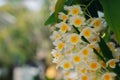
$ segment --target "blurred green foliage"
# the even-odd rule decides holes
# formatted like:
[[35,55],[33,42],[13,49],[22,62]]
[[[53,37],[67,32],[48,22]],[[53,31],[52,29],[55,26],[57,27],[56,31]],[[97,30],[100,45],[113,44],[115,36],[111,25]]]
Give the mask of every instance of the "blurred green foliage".
[[[49,34],[49,33],[43,23],[47,15],[48,17],[48,7],[45,5],[44,4],[48,4],[47,0],[45,0],[43,6],[46,6],[39,11],[38,12],[30,11],[28,9],[21,5],[13,5],[13,3],[14,1],[10,3],[10,2],[6,4],[5,5],[0,7],[0,17],[3,17],[1,18],[0,19],[0,65],[5,66],[7,66],[11,64],[17,64],[21,65],[25,63],[28,60],[34,60],[35,55],[38,50],[39,49],[45,46],[47,41],[49,42],[48,38]],[[42,42],[44,39],[45,45],[43,45],[44,43]],[[4,18],[6,18],[8,19],[8,21],[5,19],[5,21]],[[8,16],[12,16],[13,19],[11,19],[11,17]],[[9,21],[9,20],[12,21],[12,23],[10,22]],[[49,49],[49,47],[44,47],[47,48]],[[48,42],[47,44],[49,44]]]
[[[110,30],[114,32],[116,38],[118,43],[120,44],[120,21],[119,23],[120,15],[120,10],[117,9],[120,8],[120,0],[116,0],[114,1],[110,0],[104,1],[106,0],[100,0],[101,3],[103,7],[105,15],[106,20],[110,28]],[[114,4],[113,5],[113,3],[114,3]]]

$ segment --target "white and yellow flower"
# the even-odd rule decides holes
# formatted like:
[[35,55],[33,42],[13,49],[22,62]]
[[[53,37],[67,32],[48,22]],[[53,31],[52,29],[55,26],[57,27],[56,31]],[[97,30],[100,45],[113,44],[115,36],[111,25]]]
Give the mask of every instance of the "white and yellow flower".
[[111,42],[107,43],[107,44],[110,50],[114,53],[115,51],[115,43]]
[[81,63],[75,67],[76,71],[76,73],[77,71],[79,76],[79,74],[83,74],[87,73],[87,70],[88,68],[85,63]]
[[83,47],[85,48],[82,48],[80,52],[83,57],[87,57],[91,54],[91,50],[87,47]]
[[64,6],[64,9],[67,10],[69,15],[75,15],[82,14],[83,13],[79,5],[74,5],[72,6]]
[[83,29],[81,33],[81,36],[83,36],[88,39],[89,38],[91,37],[93,32],[91,28],[87,27]]
[[89,76],[85,74],[83,74],[80,76],[80,80],[89,80]]
[[116,62],[120,61],[116,59],[110,59],[106,64],[106,65],[112,67],[110,68],[115,68],[116,66]]
[[89,61],[89,69],[93,71],[95,71],[99,69],[100,67],[99,63],[95,61],[91,61],[90,63]]
[[104,73],[101,78],[101,80],[114,80],[114,77],[117,75],[115,73],[111,73],[107,72],[109,73]]
[[75,16],[70,17],[69,25],[70,23],[70,25],[74,25],[76,27],[80,27],[80,26],[85,24],[84,20],[85,22],[85,18],[77,15]]
[[100,18],[95,18],[92,23],[94,28],[102,27],[101,26],[101,22]]
[[63,50],[63,49],[65,45],[66,44],[62,41],[55,41],[53,44],[55,45],[57,50],[59,51]]
[[61,54],[63,53],[61,53],[58,51],[54,49],[53,49],[51,53],[52,54],[54,58],[58,58],[64,55]]
[[93,18],[93,22],[92,20],[91,25],[95,28],[93,29],[97,32],[100,31],[106,27],[105,22],[105,20],[101,18]]
[[64,60],[61,65],[64,70],[69,70],[73,68],[72,62],[68,60]]
[[53,40],[59,40],[62,36],[62,34],[60,32],[56,31],[54,31],[52,35],[52,36],[49,37]]
[[58,16],[58,18],[64,22],[67,20],[68,16],[62,12],[60,12]]
[[82,61],[81,60],[80,54],[76,54],[76,53],[72,55],[72,61],[74,64],[78,64]]
[[64,33],[71,30],[71,27],[67,24],[64,22],[62,22],[57,24],[54,26],[58,27],[60,32]]
[[89,27],[87,27],[83,29],[80,35],[85,37],[89,42],[99,42],[100,41],[99,37],[95,31],[91,28]]
[[78,34],[73,33],[73,34],[68,35],[68,42],[75,45],[76,44],[80,41],[80,38]]

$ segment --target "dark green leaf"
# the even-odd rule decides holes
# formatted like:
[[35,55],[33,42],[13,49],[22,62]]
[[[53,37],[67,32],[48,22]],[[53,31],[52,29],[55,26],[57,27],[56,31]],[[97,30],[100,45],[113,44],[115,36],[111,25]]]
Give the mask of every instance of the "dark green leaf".
[[103,61],[106,62],[103,56],[99,53],[98,53],[96,49],[94,48],[93,50],[96,55]]
[[47,20],[45,23],[45,25],[53,24],[57,22],[57,20],[55,16],[55,13],[53,13]]
[[102,38],[100,38],[100,42],[98,42],[99,45],[103,55],[105,58],[107,62],[109,59],[113,59],[112,51],[111,51],[105,42]]
[[120,35],[119,37],[120,33],[120,9],[119,11],[120,5],[120,0],[113,0],[115,1],[111,0],[100,0],[101,3],[103,7],[105,15],[106,20],[112,31],[114,32],[118,42],[119,42],[120,45]]

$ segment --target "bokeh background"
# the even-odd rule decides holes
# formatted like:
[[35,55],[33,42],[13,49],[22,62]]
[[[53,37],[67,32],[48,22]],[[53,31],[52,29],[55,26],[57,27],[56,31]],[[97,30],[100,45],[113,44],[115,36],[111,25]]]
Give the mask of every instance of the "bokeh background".
[[45,26],[44,24],[45,20],[49,17],[50,11],[49,12],[50,7],[49,7],[52,0],[0,0],[0,80],[61,80],[62,75],[59,73],[61,73],[59,69],[57,72],[54,63],[53,65],[51,60],[52,58],[50,54],[51,49],[53,48],[52,43],[49,37],[50,35],[50,30],[49,26]]

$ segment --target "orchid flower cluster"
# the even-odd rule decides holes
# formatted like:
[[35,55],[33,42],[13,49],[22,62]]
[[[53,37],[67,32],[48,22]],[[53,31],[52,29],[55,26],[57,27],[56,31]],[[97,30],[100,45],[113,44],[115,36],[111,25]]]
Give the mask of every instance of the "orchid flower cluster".
[[105,18],[94,18],[90,17],[89,19],[86,19],[84,13],[79,5],[74,5],[70,6],[64,6],[64,12],[59,12],[58,16],[59,22],[54,25],[53,34],[49,37],[52,39],[54,47],[55,47],[52,51],[51,53],[53,57],[53,63],[55,63],[57,64],[57,68],[61,68],[63,71],[64,76],[64,80],[115,80],[115,77],[118,75],[114,72],[107,69],[110,68],[115,68],[116,66],[116,64],[119,60],[119,54],[118,54],[120,49],[119,48],[117,49],[115,48],[115,44],[111,42],[108,42],[107,45],[112,52],[114,57],[113,59],[110,59],[105,62],[106,61],[102,60],[101,59],[97,54],[96,56],[95,51],[102,55],[101,52],[100,45],[99,47],[98,42],[100,42],[100,34],[102,30],[106,28],[107,25],[104,19]]

